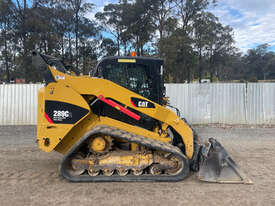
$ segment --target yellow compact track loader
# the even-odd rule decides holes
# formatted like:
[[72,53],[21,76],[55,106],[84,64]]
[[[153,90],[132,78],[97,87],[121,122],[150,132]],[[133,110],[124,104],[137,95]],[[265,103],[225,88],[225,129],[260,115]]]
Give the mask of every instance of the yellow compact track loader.
[[90,76],[78,76],[73,72],[69,72],[58,59],[33,51],[33,64],[45,80],[45,86],[38,91],[38,108],[37,141],[40,149],[47,152],[54,150],[64,155],[60,168],[60,172],[63,177],[73,182],[126,181],[176,181],[183,180],[193,171],[198,172],[198,179],[206,181],[224,183],[251,183],[250,179],[243,174],[219,142],[212,138],[203,143],[195,132],[185,119],[181,118],[178,110],[177,114],[170,110],[164,97],[165,89],[162,79],[163,63],[162,59],[139,57],[110,57],[104,58],[98,64]]

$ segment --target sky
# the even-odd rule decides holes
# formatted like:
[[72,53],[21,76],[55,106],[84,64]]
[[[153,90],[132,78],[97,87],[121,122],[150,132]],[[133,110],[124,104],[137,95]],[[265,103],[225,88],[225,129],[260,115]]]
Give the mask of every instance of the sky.
[[237,47],[241,49],[244,53],[247,49],[254,48],[258,45],[265,43],[268,43],[271,47],[269,49],[275,51],[275,0],[219,0],[218,6],[211,10],[219,19],[222,23],[226,25],[230,25],[234,30],[234,35]]
[[[242,52],[246,52],[249,49],[254,48],[261,44],[268,43],[271,47],[269,49],[275,51],[275,0],[218,0],[218,5],[214,8],[210,8],[210,11],[215,14],[224,25],[230,25],[234,30],[235,46],[239,48]],[[88,0],[96,5],[96,9],[89,16],[91,19],[97,11],[102,11],[104,6],[109,3],[117,3],[117,0]]]

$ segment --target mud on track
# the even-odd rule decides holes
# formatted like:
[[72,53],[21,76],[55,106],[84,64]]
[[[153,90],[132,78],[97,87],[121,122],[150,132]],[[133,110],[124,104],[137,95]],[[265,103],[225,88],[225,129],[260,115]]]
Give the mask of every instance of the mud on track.
[[209,128],[200,126],[195,128],[203,138],[214,137],[221,141],[224,146],[240,166],[254,182],[254,185],[232,185],[212,184],[199,182],[194,175],[188,177],[185,181],[173,183],[72,183],[68,182],[58,175],[58,166],[63,156],[55,152],[47,153],[38,150],[35,141],[35,127],[31,126],[0,126],[0,205],[114,205],[210,205],[260,205],[275,205],[275,128],[217,128],[213,127]]

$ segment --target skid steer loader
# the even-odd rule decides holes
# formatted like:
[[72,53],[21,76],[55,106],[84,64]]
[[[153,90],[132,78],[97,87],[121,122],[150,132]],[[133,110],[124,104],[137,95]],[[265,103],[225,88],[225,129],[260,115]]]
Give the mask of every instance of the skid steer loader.
[[193,171],[198,173],[198,178],[205,181],[223,183],[253,183],[237,166],[220,143],[212,138],[207,141],[203,142],[184,118],[170,110],[164,97],[165,89],[162,79],[163,67],[163,60],[155,58],[137,57],[111,57],[103,58],[89,76],[78,76],[73,72],[68,71],[58,59],[32,51],[33,64],[45,80],[45,86],[39,90],[38,100],[37,142],[40,149],[47,152],[54,150],[64,155],[60,168],[60,172],[63,177],[73,182],[128,181],[179,181],[184,179]]

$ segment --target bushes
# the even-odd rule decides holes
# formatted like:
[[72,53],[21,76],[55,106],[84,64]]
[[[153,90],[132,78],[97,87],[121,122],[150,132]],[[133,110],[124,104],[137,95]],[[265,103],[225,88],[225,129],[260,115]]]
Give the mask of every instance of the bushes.
[[248,82],[258,82],[258,81],[257,77],[249,77],[248,80]]

